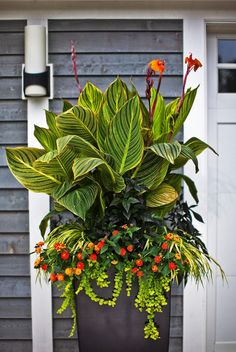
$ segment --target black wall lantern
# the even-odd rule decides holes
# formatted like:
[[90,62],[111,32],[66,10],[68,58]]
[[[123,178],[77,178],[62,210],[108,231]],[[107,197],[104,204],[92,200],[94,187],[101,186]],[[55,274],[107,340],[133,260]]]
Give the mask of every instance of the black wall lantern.
[[30,97],[34,98],[41,97],[49,97],[51,100],[53,97],[53,91],[52,87],[53,77],[53,68],[52,64],[47,65],[46,61],[47,55],[46,27],[39,25],[29,25],[25,27],[25,63],[22,68],[22,98],[26,99]]

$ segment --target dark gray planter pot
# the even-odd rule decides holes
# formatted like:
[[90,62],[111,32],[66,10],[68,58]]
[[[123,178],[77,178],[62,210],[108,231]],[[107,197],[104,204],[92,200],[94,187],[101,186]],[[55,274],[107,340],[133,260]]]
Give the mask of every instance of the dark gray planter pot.
[[[126,294],[124,287],[123,291],[118,299],[116,307],[100,306],[96,303],[91,301],[89,297],[81,293],[76,297],[77,311],[77,325],[79,352],[168,352],[169,344],[170,316],[170,292],[167,293],[168,304],[164,309],[163,313],[156,314],[156,321],[158,324],[161,338],[156,341],[144,339],[144,335],[143,330],[146,319],[146,313],[140,313],[134,306],[134,299],[138,289],[133,288],[130,298]],[[105,289],[96,289],[96,292],[100,293],[102,297],[107,297],[111,296],[112,288]]]

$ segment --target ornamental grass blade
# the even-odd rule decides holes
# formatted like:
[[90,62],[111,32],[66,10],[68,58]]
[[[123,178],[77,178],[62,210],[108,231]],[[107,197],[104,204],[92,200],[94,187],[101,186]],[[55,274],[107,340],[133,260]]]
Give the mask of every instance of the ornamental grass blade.
[[54,188],[60,184],[61,182],[55,177],[38,170],[32,164],[46,152],[40,149],[34,148],[21,148],[7,148],[6,151],[8,164],[11,171],[18,181],[26,188],[32,191],[42,193],[51,194]]
[[138,165],[142,158],[143,153],[144,149],[144,145],[141,131],[142,121],[142,116],[139,102],[139,98],[136,96],[129,100],[118,112],[114,117],[111,122],[108,129],[108,133],[105,145],[107,153],[112,156],[115,162],[116,171],[122,175],[129,170],[133,168]]

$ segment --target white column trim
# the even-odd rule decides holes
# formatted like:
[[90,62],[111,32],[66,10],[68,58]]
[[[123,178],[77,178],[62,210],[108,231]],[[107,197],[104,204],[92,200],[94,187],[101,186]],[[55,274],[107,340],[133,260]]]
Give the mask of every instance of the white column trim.
[[[207,94],[206,69],[207,65],[206,58],[206,24],[202,16],[192,15],[184,18],[183,29],[183,49],[184,55],[188,55],[192,51],[194,59],[196,57],[203,63],[203,67],[196,72],[192,72],[187,83],[189,87],[195,87],[200,84],[195,103],[191,111],[189,118],[186,122],[184,128],[184,139],[185,141],[194,136],[195,136],[207,142]],[[206,287],[197,287],[195,283],[190,281],[187,285],[184,291],[184,306],[183,329],[183,352],[206,352]],[[205,152],[199,158],[199,164],[200,172],[196,175],[193,167],[190,163],[184,168],[187,175],[195,181],[198,191],[200,202],[197,210],[204,218],[206,224],[201,224],[197,222],[197,227],[203,235],[203,241],[207,243],[207,153]],[[185,194],[190,205],[194,203],[185,188]]]
[[[31,288],[31,305],[32,327],[32,336],[33,352],[52,352],[53,350],[52,310],[52,300],[51,285],[44,280],[36,281],[36,276],[37,272],[34,268],[34,259],[31,255],[30,260]],[[40,220],[48,213],[50,208],[49,197],[43,194],[39,194],[29,191],[29,224],[30,246],[30,252],[34,251],[35,243],[42,240],[39,229]],[[45,116],[44,109],[48,109],[49,105],[49,98],[29,98],[27,102],[28,139],[28,145],[31,147],[41,147],[34,136],[34,125],[44,126],[45,122]],[[47,20],[36,20],[28,20],[26,24],[41,24],[47,26]]]

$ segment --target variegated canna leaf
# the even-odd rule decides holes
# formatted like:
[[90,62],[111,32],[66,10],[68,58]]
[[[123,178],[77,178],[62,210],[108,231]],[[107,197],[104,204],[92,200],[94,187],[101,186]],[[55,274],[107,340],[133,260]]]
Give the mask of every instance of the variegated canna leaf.
[[155,144],[148,148],[149,149],[157,155],[165,159],[171,163],[172,164],[174,164],[175,159],[178,157],[181,152],[181,144],[177,141],[176,141],[172,143],[159,143]]
[[[153,141],[156,141],[160,136],[162,134],[166,132],[165,119],[165,102],[163,98],[159,93],[156,106],[153,117],[152,133],[153,137]],[[156,90],[157,89],[153,88],[151,90],[151,98],[150,100],[151,106],[152,108],[156,95]]]
[[26,188],[32,191],[42,193],[51,194],[54,188],[60,184],[61,182],[55,177],[38,170],[32,164],[46,152],[40,149],[32,148],[8,148],[6,149],[8,164],[10,169],[13,174],[20,183]]
[[148,192],[146,198],[146,203],[148,207],[155,208],[163,206],[169,204],[173,202],[178,199],[178,194],[175,189],[171,186],[165,183],[162,183],[156,190]]
[[62,152],[60,153],[59,154],[57,150],[52,151],[45,154],[34,162],[34,167],[38,170],[50,175],[52,175],[56,177],[61,176],[61,180],[65,180],[65,179],[69,180],[73,179],[73,177],[72,166],[75,158],[77,157],[78,153],[71,148],[64,148]]
[[125,185],[123,177],[116,173],[107,163],[107,162],[101,159],[97,158],[93,158],[89,157],[91,158],[79,158],[75,159],[73,167],[74,176],[75,180],[80,177],[90,172],[96,168],[101,172],[101,181],[108,190],[112,190],[115,192],[121,192],[125,187]]
[[95,157],[101,158],[103,154],[95,147],[90,143],[86,140],[78,136],[72,135],[70,135],[57,139],[57,149],[60,154],[66,147],[73,148],[80,156],[89,157]]
[[57,116],[56,120],[57,126],[64,134],[69,135],[77,135],[83,138],[93,144],[96,144],[96,138],[97,122],[91,110],[76,106]]
[[167,173],[169,165],[168,161],[160,157],[149,151],[145,154],[145,155],[142,162],[137,168],[132,176],[139,185],[143,185],[150,189],[157,188],[163,181]]
[[86,214],[87,212],[91,207],[94,203],[98,193],[99,189],[98,185],[92,184],[90,185],[84,186],[80,188],[78,188],[67,193],[58,199],[56,199],[56,201],[74,214],[78,216],[82,219],[85,220]]
[[122,175],[129,170],[133,168],[138,165],[142,158],[143,153],[144,149],[144,145],[141,131],[142,121],[142,116],[139,102],[139,98],[136,96],[128,101],[118,112],[114,117],[109,125],[108,132],[105,145],[107,153],[112,156],[115,162],[116,171]]
[[107,121],[110,121],[115,114],[120,110],[123,105],[127,102],[128,98],[128,89],[125,83],[119,78],[116,79],[116,80],[111,83],[107,89],[104,94],[103,115]]
[[54,113],[49,111],[45,110],[46,120],[49,130],[52,132],[55,137],[59,138],[63,136],[63,134],[58,128],[56,125],[56,120],[57,114]]
[[98,115],[102,105],[103,99],[103,94],[96,86],[89,82],[85,85],[85,86],[82,92],[79,97],[78,101],[78,105],[84,108],[91,110],[95,115],[96,116]]
[[40,127],[36,125],[35,126],[34,135],[42,146],[43,146],[46,151],[51,151],[56,149],[56,141],[57,137],[48,129]]

